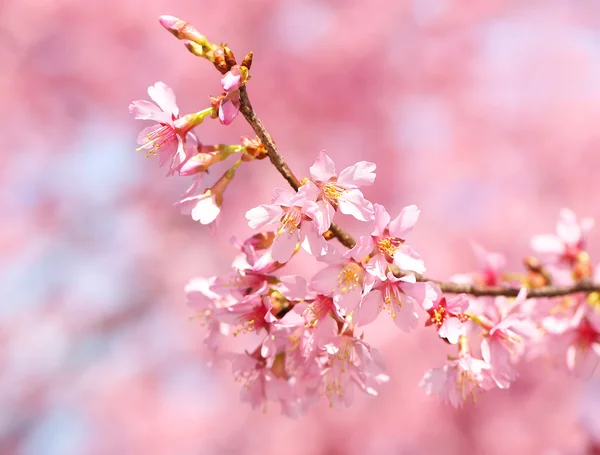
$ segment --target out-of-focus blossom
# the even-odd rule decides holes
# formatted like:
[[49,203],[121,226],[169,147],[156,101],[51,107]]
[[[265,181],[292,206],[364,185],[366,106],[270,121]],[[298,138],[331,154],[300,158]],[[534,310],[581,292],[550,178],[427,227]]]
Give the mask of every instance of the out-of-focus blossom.
[[437,394],[443,402],[448,403],[456,408],[462,406],[469,397],[475,403],[476,393],[493,388],[494,384],[491,374],[490,365],[483,360],[474,358],[467,347],[461,346],[457,358],[449,358],[448,362],[441,368],[430,369],[421,380],[420,385],[425,391],[427,395]]
[[593,228],[594,222],[592,218],[584,218],[579,221],[576,216],[571,210],[565,208],[560,211],[560,215],[556,229],[557,235],[549,234],[537,235],[533,237],[531,244],[532,248],[538,252],[546,255],[551,259],[557,262],[562,262],[570,265],[576,262],[580,253],[585,249],[587,233]]

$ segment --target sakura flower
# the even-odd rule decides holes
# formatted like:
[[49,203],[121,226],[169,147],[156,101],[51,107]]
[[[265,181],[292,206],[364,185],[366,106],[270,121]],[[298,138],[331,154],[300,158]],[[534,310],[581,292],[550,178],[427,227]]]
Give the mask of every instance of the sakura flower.
[[531,243],[532,248],[536,251],[546,255],[555,261],[571,265],[577,262],[579,254],[585,250],[586,240],[587,233],[594,227],[594,220],[591,218],[584,218],[579,221],[575,215],[571,210],[565,208],[560,211],[560,215],[556,229],[557,235],[548,234],[538,235],[534,236]]
[[295,395],[292,382],[291,382],[277,374],[277,370],[274,365],[270,367],[266,361],[257,354],[250,355],[246,354],[239,354],[232,357],[232,368],[236,381],[241,382],[243,386],[240,393],[241,402],[248,402],[253,409],[260,408],[266,411],[267,401],[274,401],[279,402],[283,413],[291,417],[299,415],[300,401]]
[[215,354],[222,339],[229,334],[229,329],[227,325],[220,322],[214,315],[218,309],[226,307],[234,302],[211,291],[210,288],[215,279],[192,278],[185,287],[188,305],[197,313],[193,320],[200,320],[202,324],[208,327],[208,332],[204,340],[204,342],[212,353]]
[[210,109],[193,114],[189,114],[180,118],[179,111],[173,91],[165,83],[158,82],[148,88],[148,93],[150,97],[156,104],[143,100],[135,101],[130,104],[129,110],[135,119],[155,121],[156,125],[143,129],[138,138],[138,143],[142,145],[136,150],[145,150],[148,155],[160,155],[159,165],[161,166],[170,161],[168,175],[171,175],[181,167],[189,157],[186,152],[186,141],[193,145],[197,145],[197,140],[193,134],[189,133],[191,129],[200,124],[213,109]]
[[233,180],[236,169],[240,162],[235,165],[226,171],[222,177],[210,188],[200,194],[189,196],[187,195],[195,185],[194,185],[186,192],[186,196],[176,203],[175,205],[180,207],[182,214],[190,215],[194,221],[198,221],[202,224],[206,225],[214,222],[220,213],[223,200],[223,195],[229,184]]
[[473,320],[487,331],[481,345],[482,357],[491,367],[491,374],[499,388],[508,388],[510,384],[516,377],[516,372],[513,367],[513,361],[523,354],[523,338],[518,332],[519,326],[526,316],[519,313],[517,308],[527,299],[527,291],[524,287],[515,299],[508,299],[504,297],[498,297],[491,305],[495,311],[491,312],[491,320],[482,315],[473,316]]
[[[465,333],[464,323],[470,319],[465,313],[469,307],[469,300],[465,294],[461,294],[448,299],[444,296],[434,303],[425,300],[423,307],[429,314],[430,318],[427,320],[426,325],[435,325],[441,338],[445,338],[450,344],[455,344],[459,341],[459,336]],[[437,294],[441,294],[441,291]]]
[[350,335],[339,335],[331,338],[324,346],[328,355],[325,367],[322,371],[322,393],[328,400],[331,407],[338,408],[342,405],[349,406],[353,400],[355,386],[366,393],[373,396],[378,396],[378,387],[389,380],[379,353],[365,342]]
[[300,189],[297,193],[281,188],[275,190],[270,204],[261,205],[250,210],[245,214],[251,228],[257,229],[269,226],[277,226],[276,236],[273,242],[271,254],[274,260],[284,263],[290,260],[299,242],[308,253],[317,256],[323,255],[327,249],[326,240],[318,233],[318,227],[306,212],[307,201],[314,201],[316,194],[310,192],[308,186]]
[[572,372],[579,377],[586,378],[592,376],[600,361],[600,328],[594,326],[586,316],[586,312],[584,307],[579,307],[572,319],[569,322],[569,326],[563,335],[559,335],[559,342],[566,347],[566,363],[568,370]]
[[423,274],[426,270],[423,261],[415,250],[405,244],[405,238],[413,230],[420,212],[416,205],[404,207],[398,216],[391,222],[390,216],[383,206],[374,203],[374,218],[370,236],[361,236],[354,249],[356,256],[362,257],[370,255],[369,261],[364,265],[368,272],[382,280],[386,280],[388,264],[392,263],[401,269]]
[[311,289],[319,293],[333,298],[333,302],[346,315],[353,311],[359,304],[364,295],[370,290],[375,281],[374,277],[367,273],[362,263],[349,256],[345,255],[339,262],[333,264],[318,272],[312,279],[310,285]]
[[316,216],[330,223],[335,211],[339,209],[341,213],[350,215],[361,221],[370,221],[373,217],[373,204],[365,199],[358,187],[370,185],[374,182],[376,164],[364,161],[359,162],[354,165],[344,169],[338,176],[335,172],[334,162],[322,151],[310,170],[311,180],[304,185],[316,185],[319,191],[319,202],[315,210]]
[[438,394],[444,403],[449,403],[456,408],[461,407],[469,396],[475,403],[476,393],[494,388],[490,373],[490,365],[482,360],[474,358],[468,350],[461,350],[458,358],[450,358],[447,364],[440,368],[430,369],[424,376],[419,385],[425,392],[428,395]]
[[388,312],[397,326],[405,333],[417,327],[418,315],[417,308],[427,300],[431,306],[438,298],[436,290],[428,283],[416,282],[414,275],[405,275],[399,279],[389,272],[385,281],[378,280],[371,291],[362,299],[353,317],[353,322],[362,326],[369,324],[375,320],[382,310]]

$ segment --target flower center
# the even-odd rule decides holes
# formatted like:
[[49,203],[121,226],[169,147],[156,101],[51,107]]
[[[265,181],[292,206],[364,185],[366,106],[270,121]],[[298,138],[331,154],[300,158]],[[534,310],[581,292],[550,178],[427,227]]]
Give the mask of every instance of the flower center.
[[298,208],[292,207],[285,213],[281,219],[281,226],[277,234],[280,235],[284,232],[286,232],[290,235],[297,231],[302,221],[302,214]]
[[396,308],[402,308],[402,302],[400,296],[400,292],[397,286],[390,284],[391,285],[386,285],[383,291],[383,297],[382,308],[388,312],[392,318],[396,318]]
[[387,262],[392,262],[394,254],[401,244],[403,243],[401,239],[393,237],[384,237],[386,238],[381,238],[377,240],[377,247],[382,255],[389,261]]
[[151,132],[146,135],[147,142],[135,150],[139,151],[145,148],[147,151],[146,157],[155,156],[163,148],[171,143],[176,137],[175,129],[168,125],[164,125],[159,128]]
[[243,314],[237,318],[236,324],[238,328],[233,334],[235,337],[241,333],[249,333],[255,331],[259,331],[262,327],[266,326],[265,316],[267,312],[265,307],[261,302],[261,304],[254,306],[254,308],[248,312]]
[[324,200],[332,205],[337,208],[338,204],[338,200],[342,195],[348,191],[340,185],[334,182],[331,182],[324,185],[322,189],[322,194]]
[[361,280],[363,276],[363,270],[361,266],[356,263],[350,263],[345,266],[337,277],[337,286],[341,293],[347,293],[352,291],[357,287],[361,286]]

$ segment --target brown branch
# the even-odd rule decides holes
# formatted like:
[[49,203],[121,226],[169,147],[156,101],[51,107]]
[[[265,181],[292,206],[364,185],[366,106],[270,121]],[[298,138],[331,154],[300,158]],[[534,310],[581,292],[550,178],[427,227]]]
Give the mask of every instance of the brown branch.
[[[240,111],[266,148],[268,157],[273,165],[286,180],[294,190],[298,190],[301,183],[291,170],[278,150],[274,142],[255,112],[248,97],[246,86],[239,88],[241,105]],[[467,294],[475,296],[500,296],[513,297],[518,295],[521,288],[500,286],[486,286],[445,282],[430,279],[423,276],[417,275],[417,281],[423,282],[428,281],[437,284],[444,293],[455,294]],[[574,285],[566,287],[547,286],[528,289],[528,298],[556,297],[563,296],[580,292],[600,292],[600,287],[589,281],[582,281]],[[350,235],[337,225],[332,223],[329,230],[331,234],[325,238],[336,237],[347,249],[355,246],[356,242]]]
[[[293,173],[279,152],[274,142],[255,112],[252,106],[247,93],[246,87],[242,86],[239,90],[241,104],[240,111],[266,148],[268,157],[273,165],[286,180],[294,190],[298,190],[301,185],[301,183]],[[356,243],[354,239],[346,232],[333,222],[330,227],[331,232],[342,244],[348,248],[354,247]]]
[[[517,296],[521,288],[517,287],[499,286],[486,286],[460,283],[444,282],[434,280],[421,276],[417,276],[417,281],[426,282],[433,282],[440,288],[442,292],[452,294],[459,294],[463,293],[475,296],[500,296],[513,297]],[[550,286],[545,286],[527,289],[527,298],[542,298],[559,297],[581,292],[600,292],[600,286],[588,280],[584,280],[573,285],[564,287]]]

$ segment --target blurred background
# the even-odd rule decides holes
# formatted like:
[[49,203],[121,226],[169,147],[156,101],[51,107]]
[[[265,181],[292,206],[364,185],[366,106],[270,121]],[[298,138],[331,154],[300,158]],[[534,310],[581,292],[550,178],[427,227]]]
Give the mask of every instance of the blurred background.
[[[599,219],[600,127],[600,3],[596,0],[479,0],[371,0],[367,3],[344,0],[103,0],[0,0],[0,110],[2,145],[0,163],[0,455],[166,454],[170,455],[251,454],[269,455],[384,454],[600,454],[600,378],[582,382],[539,360],[522,367],[520,380],[509,390],[490,392],[458,412],[423,394],[417,383],[428,368],[441,365],[448,351],[428,330],[402,335],[388,318],[380,317],[367,339],[384,353],[392,378],[377,398],[358,396],[350,410],[338,412],[323,404],[296,421],[280,416],[276,405],[257,413],[239,403],[239,389],[226,365],[209,368],[202,342],[204,331],[185,304],[184,286],[190,277],[226,273],[236,251],[227,241],[232,234],[247,235],[244,211],[266,200],[272,188],[285,183],[266,160],[242,167],[229,190],[218,233],[183,216],[172,206],[190,182],[183,177],[164,178],[167,171],[135,151],[137,134],[144,125],[128,116],[129,101],[147,98],[146,87],[160,80],[174,88],[183,113],[206,108],[209,94],[220,93],[219,74],[205,61],[194,57],[157,23],[159,14],[171,14],[190,21],[213,42],[227,42],[239,58],[254,50],[250,96],[258,113],[297,175],[304,176],[320,150],[325,149],[341,168],[363,159],[378,163],[378,181],[366,193],[371,200],[385,204],[393,215],[412,202],[421,207],[421,218],[410,239],[427,263],[429,275],[441,278],[477,267],[468,242],[475,239],[491,250],[505,252],[512,268],[518,271],[533,233],[553,232],[560,207]],[[203,143],[232,142],[252,133],[241,117],[228,129],[210,121],[196,130]],[[596,233],[591,238],[592,255],[600,246]]]

